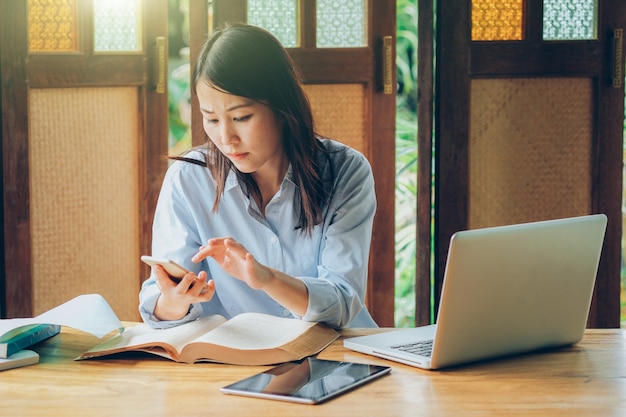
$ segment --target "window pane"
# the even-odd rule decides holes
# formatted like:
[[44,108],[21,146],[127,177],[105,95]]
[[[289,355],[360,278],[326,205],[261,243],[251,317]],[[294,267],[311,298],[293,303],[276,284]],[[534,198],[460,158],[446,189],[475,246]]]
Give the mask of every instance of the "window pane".
[[286,47],[295,47],[299,46],[298,37],[298,11],[297,0],[248,0],[247,23],[264,28],[274,34],[281,42]]
[[597,38],[597,28],[596,24],[597,16],[597,4],[596,0],[544,0],[543,17],[543,40],[588,40]]
[[141,44],[141,24],[140,13],[141,9],[140,0],[94,0],[94,51],[99,52],[118,52],[123,51],[128,52],[139,51],[142,49]]
[[316,7],[317,26],[316,35],[316,39],[317,47],[359,47],[367,45],[366,28],[365,0],[346,0],[339,2],[335,0],[317,0]]
[[29,52],[69,52],[77,50],[76,0],[28,0],[28,26],[29,48]]
[[524,35],[523,30],[523,22],[524,12],[523,8],[524,0],[473,0],[471,12],[472,30],[472,40],[479,41],[522,40]]

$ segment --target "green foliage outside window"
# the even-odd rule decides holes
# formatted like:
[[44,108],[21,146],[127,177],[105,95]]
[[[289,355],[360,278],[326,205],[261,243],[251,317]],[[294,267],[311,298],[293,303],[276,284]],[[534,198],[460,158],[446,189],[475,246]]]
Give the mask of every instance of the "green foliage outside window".
[[395,327],[410,327],[414,325],[415,319],[416,230],[417,159],[417,0],[397,0],[397,27],[396,60],[398,85],[396,111],[396,146],[395,237]]

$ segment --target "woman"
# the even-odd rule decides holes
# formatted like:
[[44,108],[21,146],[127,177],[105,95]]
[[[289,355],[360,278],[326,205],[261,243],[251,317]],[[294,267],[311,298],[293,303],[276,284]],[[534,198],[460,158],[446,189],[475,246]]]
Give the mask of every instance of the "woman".
[[203,126],[208,138],[207,145],[193,150],[173,163],[166,174],[156,208],[153,230],[152,256],[174,260],[191,270],[177,285],[159,266],[153,268],[150,278],[143,283],[140,295],[140,312],[144,321],[155,327],[170,327],[211,314],[222,314],[228,319],[246,310],[325,323],[335,328],[376,326],[364,305],[372,224],[376,208],[373,178],[370,166],[363,155],[337,142],[315,136],[310,106],[300,84],[300,78],[286,51],[272,34],[257,27],[237,23],[215,32],[204,45],[194,70],[193,83],[203,117]]

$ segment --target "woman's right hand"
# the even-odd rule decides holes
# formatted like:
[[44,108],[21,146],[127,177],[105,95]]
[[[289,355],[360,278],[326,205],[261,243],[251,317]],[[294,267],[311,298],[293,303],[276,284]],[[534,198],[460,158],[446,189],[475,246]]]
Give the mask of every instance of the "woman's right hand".
[[213,280],[207,281],[207,272],[201,271],[197,277],[191,272],[188,273],[176,284],[160,265],[153,267],[155,274],[156,283],[161,292],[155,307],[154,314],[159,320],[167,321],[180,320],[187,314],[192,303],[203,302],[211,300],[215,292],[215,285]]

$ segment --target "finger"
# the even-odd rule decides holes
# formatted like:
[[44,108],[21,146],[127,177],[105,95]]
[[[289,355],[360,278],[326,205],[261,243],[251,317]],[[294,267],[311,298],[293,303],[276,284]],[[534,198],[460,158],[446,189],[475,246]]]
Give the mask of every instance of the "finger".
[[214,257],[215,256],[224,250],[224,242],[225,238],[213,238],[208,240],[206,245],[200,246],[197,252],[192,256],[191,260],[196,263],[201,261],[210,256]]
[[160,290],[163,292],[163,290],[167,289],[176,288],[176,283],[172,281],[170,275],[166,272],[162,266],[158,265],[153,267],[155,274],[155,279]]
[[196,296],[200,296],[204,294],[208,291],[209,287],[208,288],[208,283],[199,279],[197,279],[193,286],[189,290],[192,295]]
[[211,245],[202,245],[204,246],[200,246],[197,252],[191,258],[192,262],[198,263],[206,258],[211,255],[215,248]]
[[255,259],[251,253],[246,253],[244,260],[244,266],[246,270],[246,273],[251,277],[255,277],[256,281],[263,278],[259,276],[257,272],[256,263]]
[[207,274],[205,271],[201,271],[197,277],[195,277],[194,281],[189,289],[189,293],[196,296],[203,294],[207,289]]
[[186,293],[193,287],[197,280],[197,277],[191,272],[190,272],[186,274],[185,275],[177,286],[177,289],[180,294],[182,294]]
[[232,238],[229,237],[224,239],[224,245],[225,245],[227,249],[235,249],[241,251],[246,251],[245,247],[240,243]]
[[252,254],[248,252],[247,254],[246,252],[245,259],[244,257],[246,267],[249,273],[254,273],[255,271],[255,259]]
[[203,289],[200,294],[200,298],[204,301],[210,301],[215,293],[215,284],[213,280],[210,280],[203,285]]
[[230,256],[232,259],[237,258],[243,261],[248,253],[244,246],[234,241],[227,243],[226,252],[226,256]]
[[227,241],[231,240],[235,241],[229,236],[225,236],[227,237],[222,237],[212,238],[208,240],[206,245],[205,246],[209,248],[223,248],[226,244]]

